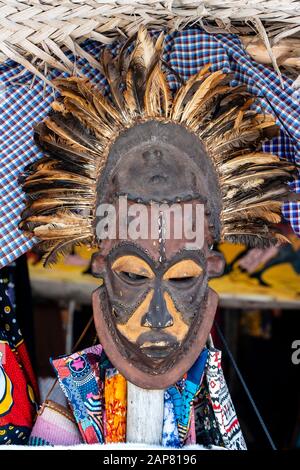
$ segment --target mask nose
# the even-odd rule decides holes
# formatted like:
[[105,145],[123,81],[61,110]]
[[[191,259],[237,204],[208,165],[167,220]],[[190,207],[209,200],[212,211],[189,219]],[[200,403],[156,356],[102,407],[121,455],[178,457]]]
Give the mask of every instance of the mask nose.
[[169,327],[173,325],[173,317],[169,314],[164,297],[163,296],[161,288],[157,286],[154,291],[154,293],[147,312],[142,319],[142,326],[150,327],[155,328],[165,328]]

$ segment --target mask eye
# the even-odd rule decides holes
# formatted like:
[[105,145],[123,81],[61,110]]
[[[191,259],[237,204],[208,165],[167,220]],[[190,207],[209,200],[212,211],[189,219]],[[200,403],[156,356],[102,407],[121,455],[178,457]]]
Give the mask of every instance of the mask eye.
[[131,272],[121,271],[117,273],[120,277],[126,281],[137,282],[142,282],[148,279],[148,277],[134,273]]
[[163,279],[168,281],[175,285],[180,286],[187,286],[191,284],[195,281],[202,275],[203,271],[202,267],[192,260],[188,259],[189,260],[182,260],[175,264],[170,267],[164,274]]
[[180,277],[167,279],[171,282],[175,284],[187,284],[196,279],[198,278],[195,276],[189,276],[187,277]]
[[113,263],[111,267],[114,272],[125,282],[138,283],[142,283],[150,279],[154,279],[154,274],[151,268],[143,259],[132,255],[127,256],[122,256],[116,259]]

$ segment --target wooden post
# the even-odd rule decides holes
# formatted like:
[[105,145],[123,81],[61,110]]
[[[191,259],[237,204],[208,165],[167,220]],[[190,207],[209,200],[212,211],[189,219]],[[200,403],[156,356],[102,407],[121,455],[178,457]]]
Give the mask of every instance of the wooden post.
[[127,419],[126,442],[141,443],[152,445],[160,445],[161,443],[163,422],[164,400],[164,390],[150,390],[142,389],[128,382],[127,383]]

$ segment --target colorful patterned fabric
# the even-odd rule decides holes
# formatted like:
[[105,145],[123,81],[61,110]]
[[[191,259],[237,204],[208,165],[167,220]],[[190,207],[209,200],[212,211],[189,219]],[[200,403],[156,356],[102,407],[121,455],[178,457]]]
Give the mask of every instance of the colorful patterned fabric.
[[[18,183],[18,176],[27,164],[31,163],[41,154],[33,140],[33,126],[47,115],[54,97],[53,91],[38,78],[34,78],[19,65],[9,60],[0,66],[0,120],[1,138],[0,142],[1,158],[0,178],[2,203],[0,209],[0,266],[4,266],[35,245],[36,240],[27,238],[18,228],[18,220],[24,205],[24,196]],[[199,70],[204,64],[212,63],[212,71],[222,69],[226,72],[232,71],[234,75],[234,84],[243,83],[247,85],[250,91],[259,97],[260,105],[264,111],[275,113],[282,131],[281,136],[264,145],[264,150],[273,152],[283,157],[300,162],[300,118],[299,95],[292,87],[291,79],[285,78],[283,88],[277,74],[269,68],[253,61],[244,50],[237,36],[230,34],[210,34],[195,28],[170,34],[166,37],[164,54],[164,58],[184,80]],[[300,203],[294,202],[285,204],[283,210],[284,215],[290,222],[296,234],[300,235]],[[103,78],[98,70],[92,68],[85,59],[76,59],[76,68],[82,74],[87,76],[96,84],[104,85]],[[101,46],[93,41],[87,41],[81,46],[94,57],[99,57]],[[175,75],[169,75],[170,85],[174,91],[178,85]],[[296,191],[300,193],[300,179],[291,185]],[[48,75],[49,80],[58,75],[58,71],[51,71]],[[69,53],[70,60],[75,59]]]
[[172,398],[168,391],[165,391],[164,396],[164,415],[163,419],[162,440],[162,446],[167,447],[171,447],[180,448],[181,444],[178,432],[178,427],[174,409],[173,399]]
[[26,444],[30,434],[36,409],[35,397],[39,396],[36,382],[27,351],[15,314],[14,295],[14,286],[7,269],[0,271],[0,444]]
[[204,377],[202,384],[198,393],[194,401],[195,424],[196,438],[196,443],[205,446],[209,447],[213,445],[224,447],[224,443],[219,429],[218,423],[215,417],[208,389],[206,377]]
[[197,360],[187,374],[187,375],[182,384],[176,385],[167,389],[173,401],[175,415],[178,427],[178,433],[182,445],[187,438],[190,427],[191,414],[192,414],[193,401],[201,385],[208,355],[208,350],[205,348]]
[[105,403],[105,443],[122,442],[126,442],[126,422],[127,400],[127,384],[125,379],[115,368],[110,368],[106,370],[104,391]]
[[189,427],[186,438],[185,443],[186,446],[196,444],[196,438],[195,419],[194,406],[191,406],[191,411],[190,416]]
[[101,345],[97,345],[73,354],[69,356],[64,356],[52,361],[52,364],[58,377],[61,386],[68,400],[79,428],[81,434],[85,443],[93,444],[94,443],[104,443],[103,414],[103,384],[100,380],[99,358],[101,357],[102,349]]
[[[164,395],[164,415],[162,431],[162,446],[179,448],[185,445],[197,443],[207,446],[214,445],[220,446],[230,449],[245,449],[246,447],[223,375],[221,367],[221,353],[217,349],[209,350],[205,349],[183,379],[167,390]],[[84,442],[96,443],[126,442],[126,380],[111,365],[102,351],[101,346],[95,346],[79,353],[57,359],[52,362],[64,391],[74,412],[74,416],[79,426]],[[94,434],[90,440],[91,431],[86,419],[87,403],[86,397],[93,388],[93,395],[100,397],[99,403],[101,408],[100,428],[104,431],[105,440],[102,434]],[[73,393],[78,389],[77,380],[77,375],[70,371],[69,363],[74,370],[74,362],[79,366],[79,359],[84,360],[84,365],[81,369],[87,371],[89,367],[96,371],[100,371],[101,381],[97,372],[97,381],[85,380],[86,374],[82,378],[86,384],[84,393]],[[98,393],[94,388],[96,383],[98,387]],[[78,419],[79,411],[82,417]]]
[[232,401],[226,384],[221,365],[221,351],[214,349],[209,350],[208,363],[206,370],[206,375],[208,390],[214,413],[224,445],[228,450],[241,450],[246,449],[246,444],[242,433],[240,427]]
[[29,445],[34,446],[42,446],[49,445],[53,446],[58,445],[68,446],[77,445],[83,442],[82,438],[75,420],[72,414],[69,410],[49,400],[47,400],[39,411],[38,415],[30,436]]

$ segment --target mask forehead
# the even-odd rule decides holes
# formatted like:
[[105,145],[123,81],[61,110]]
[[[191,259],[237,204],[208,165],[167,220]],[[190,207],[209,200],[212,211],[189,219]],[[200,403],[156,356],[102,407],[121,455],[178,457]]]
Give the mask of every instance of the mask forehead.
[[[210,219],[215,232],[213,237],[218,238],[220,221],[221,201],[218,178],[211,159],[207,158],[207,152],[204,146],[197,136],[184,127],[174,123],[166,123],[155,120],[150,120],[125,131],[121,134],[111,148],[106,166],[98,182],[97,205],[108,201],[114,203],[115,199],[121,195],[125,195],[131,201],[143,203],[157,202],[161,204],[165,202],[173,204],[196,199],[206,205],[206,209],[210,212]],[[214,188],[213,193],[210,188]]]
[[126,201],[125,205],[122,203],[117,203],[113,208],[113,216],[109,220],[113,227],[113,237],[101,240],[102,254],[107,255],[119,245],[128,246],[135,246],[140,248],[141,252],[145,252],[155,263],[163,263],[169,261],[179,253],[186,250],[195,251],[207,252],[208,246],[212,244],[212,238],[211,231],[205,204],[200,199],[177,203],[173,205],[162,204],[162,205],[138,204],[131,201]]

